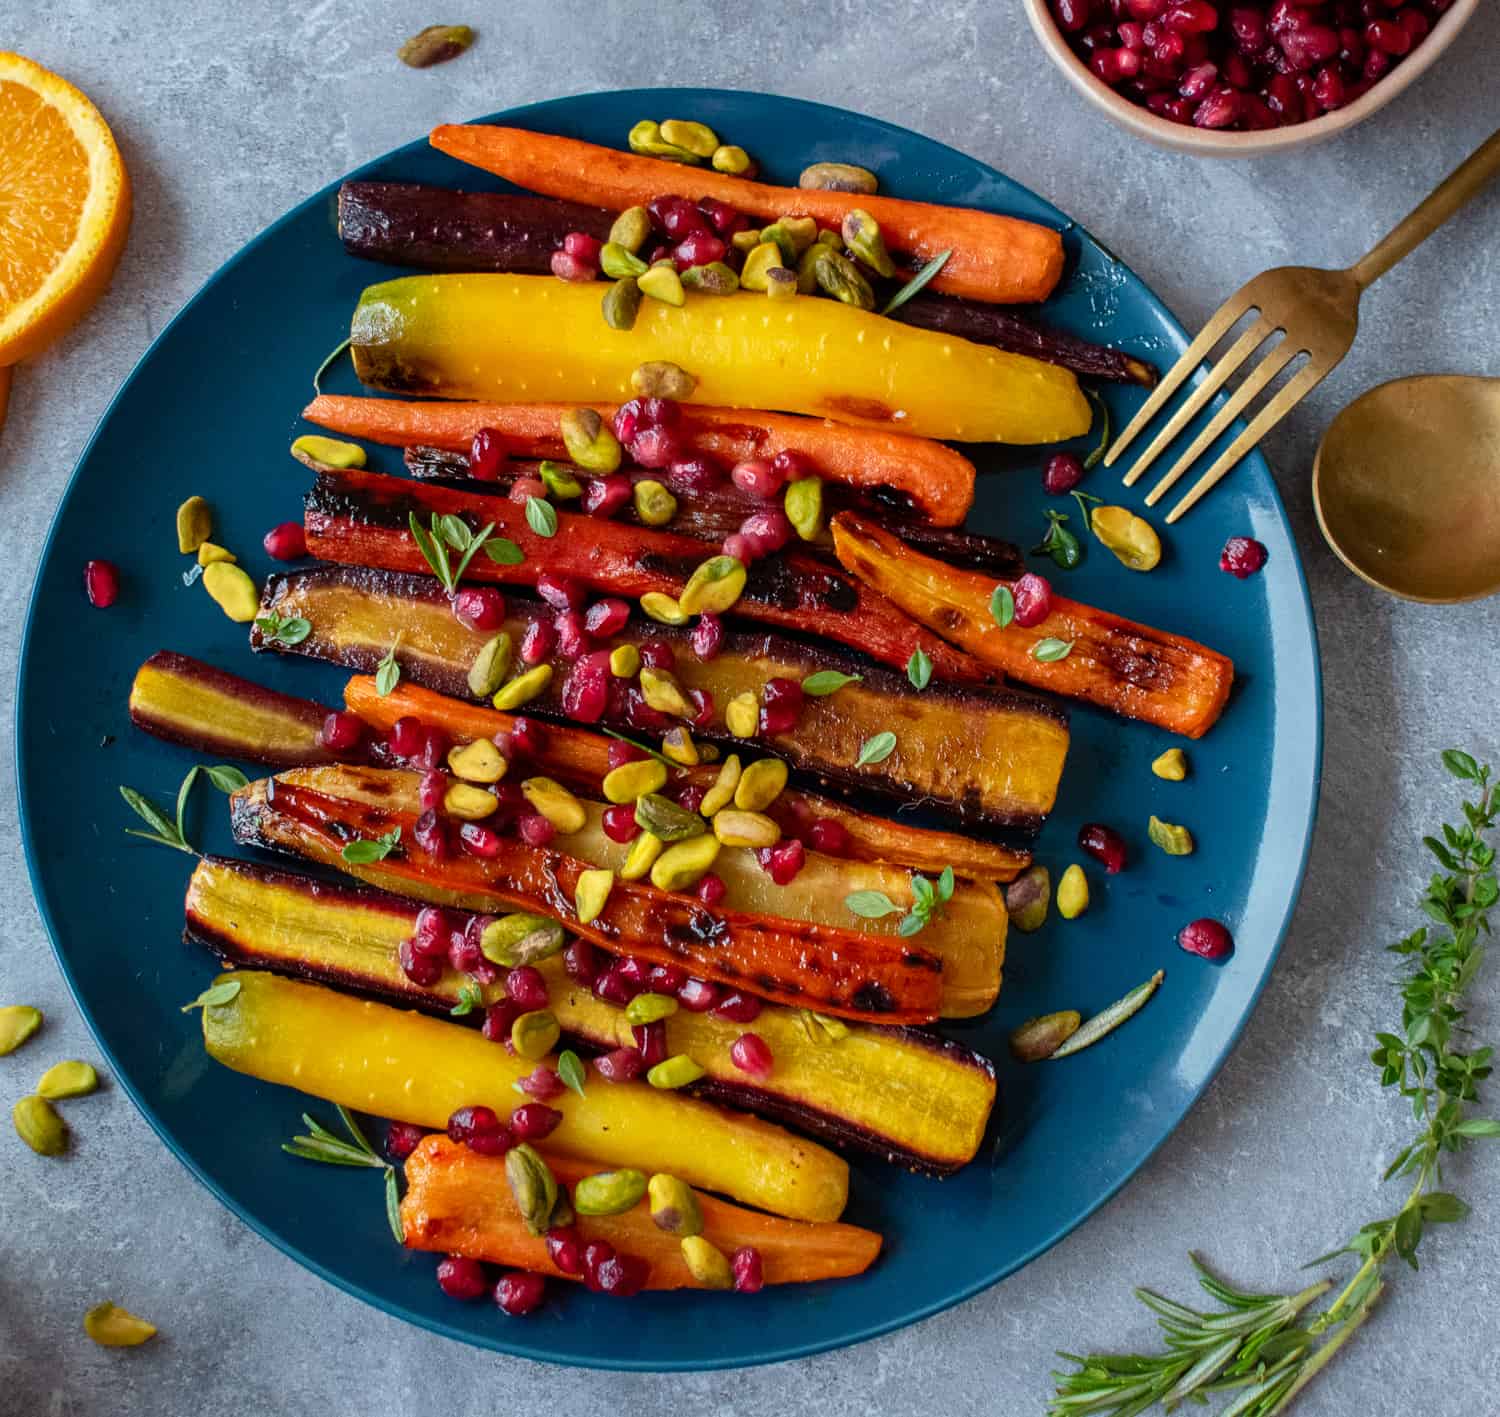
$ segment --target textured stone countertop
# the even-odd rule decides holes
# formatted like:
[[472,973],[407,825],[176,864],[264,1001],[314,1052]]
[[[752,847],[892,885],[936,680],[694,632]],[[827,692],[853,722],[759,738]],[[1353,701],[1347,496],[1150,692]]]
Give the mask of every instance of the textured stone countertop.
[[[0,1197],[0,1413],[17,1417],[353,1417],[357,1414],[802,1414],[909,1413],[1014,1417],[1042,1412],[1053,1350],[1152,1344],[1154,1328],[1129,1293],[1142,1283],[1185,1298],[1185,1248],[1200,1245],[1226,1275],[1256,1289],[1299,1288],[1298,1265],[1397,1203],[1378,1180],[1407,1127],[1365,1060],[1373,1030],[1394,1022],[1387,943],[1415,925],[1414,898],[1428,869],[1416,842],[1455,800],[1435,760],[1444,745],[1500,756],[1500,600],[1440,610],[1388,601],[1347,575],[1319,541],[1307,489],[1311,455],[1328,417],[1358,392],[1392,375],[1431,371],[1500,372],[1500,190],[1381,282],[1366,301],[1360,344],[1269,444],[1311,578],[1324,656],[1328,734],[1320,825],[1302,900],[1277,970],[1235,1053],[1186,1122],[1115,1201],[1047,1255],[986,1294],[919,1326],[852,1350],[754,1371],[666,1378],[563,1371],[468,1350],[382,1316],[302,1270],[231,1217],[176,1163],[117,1089],[90,1104],[87,1147],[64,1165],[37,1163],[11,1139]],[[285,209],[346,170],[442,122],[563,93],[674,81],[781,91],[867,111],[966,149],[1043,193],[1101,235],[1191,327],[1254,271],[1287,261],[1338,265],[1354,258],[1500,122],[1500,6],[1485,6],[1453,53],[1377,118],[1336,144],[1257,163],[1202,162],[1145,148],[1084,106],[1040,55],[1013,0],[849,0],[819,5],[479,3],[444,13],[387,0],[167,5],[148,0],[13,0],[0,7],[0,41],[69,76],[96,100],[117,132],[136,186],[135,230],[110,296],[58,350],[19,374],[0,454],[5,503],[0,583],[13,612],[0,621],[3,757],[11,761],[16,647],[37,550],[69,471],[110,396],[162,325],[223,261]],[[1500,1153],[1465,1156],[1449,1178],[1476,1215],[1424,1245],[1421,1274],[1399,1273],[1374,1320],[1296,1409],[1308,1417],[1456,1416],[1500,1411],[1500,1254],[1491,1229],[1500,1206]],[[29,897],[9,769],[0,785],[0,889],[12,903],[0,964],[0,996],[46,1009],[54,1056],[91,1056]],[[164,1336],[138,1353],[99,1351],[78,1332],[83,1309],[108,1294],[156,1320]],[[422,73],[401,68],[393,51],[408,33],[437,20],[469,20],[482,38],[460,61]],[[1500,1026],[1492,969],[1475,1017]]]

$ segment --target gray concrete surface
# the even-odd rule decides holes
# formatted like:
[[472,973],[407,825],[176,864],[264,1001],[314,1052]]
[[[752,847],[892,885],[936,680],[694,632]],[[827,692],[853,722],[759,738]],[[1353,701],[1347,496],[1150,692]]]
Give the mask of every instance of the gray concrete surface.
[[[1387,602],[1343,572],[1318,540],[1305,484],[1316,437],[1335,408],[1381,378],[1424,370],[1500,373],[1500,192],[1376,288],[1358,350],[1271,443],[1312,579],[1327,673],[1328,742],[1321,822],[1305,893],[1279,968],[1238,1049],[1199,1107],[1132,1185],[1094,1220],[1021,1274],[951,1313],[859,1349],[751,1373],[658,1378],[561,1371],[479,1354],[390,1321],[306,1274],[227,1215],[162,1148],[119,1092],[87,1104],[88,1143],[67,1166],[43,1165],[9,1142],[0,1194],[0,1412],[18,1417],[313,1415],[606,1413],[1035,1414],[1043,1409],[1052,1349],[1147,1344],[1153,1329],[1129,1295],[1138,1282],[1181,1294],[1190,1243],[1249,1286],[1297,1286],[1297,1266],[1391,1204],[1377,1180],[1406,1126],[1364,1062],[1370,1033],[1394,1017],[1385,942],[1413,926],[1412,898],[1426,869],[1416,839],[1453,800],[1434,759],[1450,743],[1500,756],[1500,601],[1437,610]],[[66,476],[107,399],[165,320],[225,258],[288,206],[348,168],[442,121],[555,94],[665,81],[773,89],[867,110],[971,151],[1048,195],[1099,233],[1192,324],[1257,268],[1290,260],[1329,264],[1351,259],[1500,121],[1500,7],[1485,7],[1456,54],[1376,120],[1339,144],[1252,165],[1203,164],[1143,147],[1082,107],[1037,51],[1014,3],[858,1],[802,6],[591,4],[408,6],[390,0],[164,5],[145,0],[10,0],[0,7],[0,42],[68,75],[95,98],[116,128],[137,186],[135,231],[111,296],[60,349],[21,373],[0,450],[0,586],[12,612],[0,618],[1,754],[10,763],[16,645],[37,548]],[[1500,1410],[1499,1153],[1459,1161],[1451,1178],[1476,1215],[1429,1245],[1421,1274],[1399,1273],[1380,1314],[1298,1408],[1309,1417],[1489,1414]],[[90,1054],[28,897],[8,768],[0,788],[1,995],[43,1005],[51,1020],[46,1057]],[[138,1353],[100,1352],[78,1333],[83,1309],[108,1294],[155,1318],[164,1337]],[[464,19],[483,34],[465,59],[421,74],[396,65],[396,44],[424,23]],[[1496,1026],[1492,980],[1476,1016]]]

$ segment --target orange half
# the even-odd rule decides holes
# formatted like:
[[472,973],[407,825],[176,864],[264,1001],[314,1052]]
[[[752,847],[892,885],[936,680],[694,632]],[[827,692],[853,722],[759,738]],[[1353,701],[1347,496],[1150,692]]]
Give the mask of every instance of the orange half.
[[64,80],[17,54],[0,51],[0,367],[38,353],[80,319],[107,285],[123,247],[130,220],[131,203],[129,179],[110,129],[89,99]]

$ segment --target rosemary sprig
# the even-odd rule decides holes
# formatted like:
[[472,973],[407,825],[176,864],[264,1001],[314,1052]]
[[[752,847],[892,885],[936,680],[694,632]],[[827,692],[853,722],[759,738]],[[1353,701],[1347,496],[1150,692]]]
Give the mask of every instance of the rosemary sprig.
[[298,1158],[334,1165],[382,1169],[385,1174],[385,1210],[392,1233],[398,1244],[404,1244],[404,1232],[399,1211],[399,1190],[394,1166],[376,1152],[349,1111],[340,1105],[335,1109],[354,1142],[346,1141],[326,1129],[307,1113],[302,1114],[302,1120],[308,1131],[281,1145],[283,1151]]
[[1382,1179],[1415,1178],[1397,1212],[1364,1225],[1339,1248],[1310,1262],[1309,1269],[1351,1254],[1362,1261],[1348,1283],[1324,1309],[1304,1316],[1334,1285],[1326,1278],[1293,1295],[1245,1294],[1215,1279],[1194,1255],[1200,1284],[1223,1308],[1204,1314],[1140,1289],[1136,1296],[1155,1313],[1166,1336],[1166,1353],[1147,1355],[1062,1355],[1076,1370],[1058,1374],[1049,1417],[1136,1417],[1159,1404],[1169,1412],[1186,1398],[1205,1403],[1212,1396],[1235,1393],[1216,1417],[1273,1417],[1284,1412],[1363,1324],[1386,1288],[1382,1269],[1393,1254],[1417,1269],[1417,1249],[1428,1224],[1460,1222],[1469,1212],[1463,1200],[1442,1188],[1444,1155],[1456,1153],[1474,1139],[1500,1137],[1500,1121],[1468,1115],[1478,1098],[1477,1085],[1491,1073],[1492,1047],[1468,1048],[1463,1001],[1483,962],[1490,912],[1500,898],[1493,848],[1484,839],[1500,819],[1500,783],[1468,753],[1448,749],[1441,758],[1452,777],[1472,785],[1473,799],[1462,802],[1463,823],[1422,840],[1442,869],[1429,883],[1420,906],[1431,921],[1388,949],[1411,965],[1402,983],[1401,1033],[1379,1032],[1372,1058],[1384,1086],[1393,1087],[1409,1102],[1420,1131],[1394,1159]]

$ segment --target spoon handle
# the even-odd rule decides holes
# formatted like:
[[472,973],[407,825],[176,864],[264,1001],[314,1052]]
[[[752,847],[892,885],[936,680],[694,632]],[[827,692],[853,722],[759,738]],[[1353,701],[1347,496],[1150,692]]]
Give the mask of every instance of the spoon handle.
[[1477,149],[1363,258],[1350,269],[1349,273],[1361,289],[1369,286],[1441,226],[1500,173],[1500,130]]

